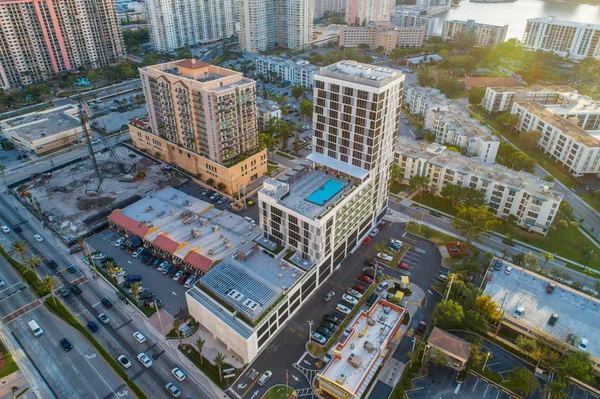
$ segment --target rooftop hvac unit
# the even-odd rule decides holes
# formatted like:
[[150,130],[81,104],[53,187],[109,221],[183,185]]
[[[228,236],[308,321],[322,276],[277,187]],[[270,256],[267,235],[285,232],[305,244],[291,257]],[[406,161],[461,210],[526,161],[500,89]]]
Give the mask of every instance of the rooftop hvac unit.
[[240,301],[244,298],[244,295],[241,293],[237,291],[232,289],[231,291],[227,292],[227,296],[234,300],[239,302]]
[[362,364],[362,358],[359,356],[353,353],[352,353],[347,360],[349,364],[353,367],[358,369]]
[[367,352],[372,353],[376,350],[375,346],[368,341],[365,341],[363,345],[363,347]]

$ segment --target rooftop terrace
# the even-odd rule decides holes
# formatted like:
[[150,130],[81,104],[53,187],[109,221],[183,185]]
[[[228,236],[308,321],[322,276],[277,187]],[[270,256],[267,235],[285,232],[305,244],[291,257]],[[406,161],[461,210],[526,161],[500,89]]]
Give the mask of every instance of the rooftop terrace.
[[35,112],[4,120],[0,123],[3,130],[8,130],[28,141],[32,141],[81,127],[81,123],[77,116],[78,110],[76,105],[68,105],[66,106],[56,107],[45,111]]
[[[525,311],[519,322],[561,340],[565,339],[570,332],[589,340],[588,352],[596,358],[600,358],[600,332],[596,324],[600,318],[600,301],[558,283],[553,294],[546,293],[545,289],[551,280],[512,265],[513,269],[510,275],[500,272],[494,273],[494,278],[487,284],[484,293],[491,295],[495,302],[500,305],[504,301],[503,309],[510,318],[518,306],[524,306]],[[555,326],[548,325],[548,320],[553,312],[559,314],[559,319]]]
[[205,89],[218,91],[225,89],[233,85],[245,84],[253,81],[243,77],[242,73],[225,68],[198,61],[194,59],[183,59],[185,60],[174,61],[141,68],[141,70],[150,73],[154,72],[157,75],[163,75],[168,79],[169,76],[187,79],[202,84]]
[[353,61],[346,61],[340,61],[334,64],[321,68],[319,73],[324,76],[328,76],[340,79],[351,80],[363,84],[371,86],[380,87],[385,85],[396,79],[403,79],[404,75],[398,70],[379,66],[360,63]]
[[332,359],[320,375],[349,391],[355,394],[357,398],[361,398],[387,353],[387,347],[399,327],[405,310],[386,301],[379,301],[366,312],[361,312],[349,327],[352,331],[345,341],[336,345],[332,352]]
[[408,157],[425,159],[431,164],[441,167],[450,167],[458,172],[466,175],[471,174],[487,179],[503,183],[517,191],[524,189],[532,195],[541,198],[552,198],[556,200],[562,200],[563,194],[559,192],[552,190],[553,183],[541,180],[535,176],[526,172],[518,172],[501,165],[486,163],[475,158],[470,158],[452,151],[447,150],[445,146],[438,144],[426,144],[404,136],[398,136],[397,141],[397,150],[403,155]]

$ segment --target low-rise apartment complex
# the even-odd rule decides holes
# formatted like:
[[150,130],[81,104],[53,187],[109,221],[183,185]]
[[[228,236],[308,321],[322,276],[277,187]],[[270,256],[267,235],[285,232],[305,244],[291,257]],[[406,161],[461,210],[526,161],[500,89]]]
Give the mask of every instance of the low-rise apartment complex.
[[428,145],[403,136],[398,138],[396,157],[396,163],[400,168],[403,181],[408,182],[413,176],[426,176],[430,179],[428,189],[437,196],[446,185],[453,184],[478,190],[484,193],[487,206],[494,210],[498,218],[505,218],[512,214],[517,218],[516,223],[533,231],[545,234],[551,225],[558,211],[563,194],[552,190],[553,184],[539,179],[529,173],[514,171],[499,165],[493,165],[463,156],[438,144]]
[[578,22],[557,20],[552,16],[540,18],[528,19],[522,41],[522,45],[526,49],[533,51],[541,50],[546,51],[550,51],[562,57],[568,57],[572,59],[579,60],[588,57],[594,57],[600,59],[600,24],[587,24]]
[[443,26],[442,35],[442,39],[448,41],[455,41],[459,39],[471,41],[478,47],[492,47],[506,40],[508,25],[502,26],[478,23],[474,20],[469,20],[465,21],[459,20],[445,20]]
[[265,100],[259,97],[257,101],[258,123],[260,132],[265,131],[271,119],[276,118],[282,118],[282,112],[279,106],[273,101],[269,100]]
[[142,85],[148,109],[148,121],[132,120],[129,125],[133,145],[169,163],[173,163],[203,180],[212,179],[216,185],[223,184],[225,192],[231,194],[237,192],[266,173],[267,167],[266,150],[259,150],[257,137],[258,133],[256,102],[256,81],[243,77],[241,73],[191,59],[187,59],[141,68]]
[[555,87],[535,87],[488,87],[481,105],[491,113],[510,111],[519,118],[516,127],[519,132],[538,130],[542,135],[538,143],[538,147],[574,174],[600,173],[600,141],[597,137],[600,133],[600,102],[578,93],[572,88],[563,86]]
[[425,27],[403,27],[401,28],[392,26],[391,23],[387,22],[374,22],[370,23],[365,27],[343,26],[340,29],[339,47],[350,48],[357,47],[362,44],[367,44],[371,50],[382,46],[384,54],[389,54],[392,49],[399,47],[421,47],[425,39]]
[[0,122],[0,130],[8,140],[26,151],[31,151],[37,154],[43,154],[66,146],[73,142],[85,140],[85,136],[83,127],[79,118],[78,106],[74,105],[66,105],[52,108],[47,110],[35,112],[4,120]]
[[494,163],[499,147],[499,141],[492,133],[490,128],[481,124],[470,116],[464,105],[449,99],[437,89],[417,86],[407,86],[404,102],[406,107],[411,114],[421,116],[424,128],[429,129],[434,136],[437,143],[452,145],[462,149],[466,155],[477,158],[483,162]]
[[312,89],[313,85],[313,75],[318,72],[319,68],[310,64],[308,61],[294,61],[277,57],[266,57],[264,58],[258,58],[255,63],[256,70],[256,74],[260,74],[264,75],[266,79],[271,80],[275,79],[282,82],[289,82],[290,84]]

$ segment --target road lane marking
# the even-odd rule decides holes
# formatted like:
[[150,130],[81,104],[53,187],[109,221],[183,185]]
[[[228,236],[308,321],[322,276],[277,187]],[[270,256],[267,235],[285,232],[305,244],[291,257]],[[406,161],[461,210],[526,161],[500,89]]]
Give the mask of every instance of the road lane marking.
[[18,285],[22,283],[21,281],[18,282],[12,285],[7,287],[0,291],[0,294],[9,289]]
[[115,396],[117,396],[116,392],[110,386],[103,377],[98,371],[92,364],[89,360],[87,355],[84,355],[78,347],[74,345],[78,352],[84,357],[86,361],[90,366],[96,373],[105,384]]
[[257,376],[244,392],[241,396],[242,397],[246,396],[248,393],[258,381],[260,377]]

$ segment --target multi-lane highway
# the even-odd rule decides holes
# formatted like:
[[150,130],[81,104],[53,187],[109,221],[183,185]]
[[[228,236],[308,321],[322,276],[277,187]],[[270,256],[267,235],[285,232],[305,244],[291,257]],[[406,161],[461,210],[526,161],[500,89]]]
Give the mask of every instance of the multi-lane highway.
[[[114,291],[87,276],[82,262],[73,255],[69,255],[60,241],[42,229],[38,221],[30,217],[27,212],[16,199],[5,194],[0,194],[0,221],[12,227],[28,219],[26,223],[21,224],[22,232],[3,235],[2,245],[7,247],[12,239],[24,239],[29,241],[33,251],[57,262],[59,266],[55,272],[43,266],[37,269],[40,275],[55,273],[63,286],[69,287],[74,282],[78,282],[83,292],[79,295],[71,294],[65,298],[59,298],[84,326],[88,321],[94,321],[101,328],[93,335],[114,359],[123,354],[132,362],[131,368],[125,370],[131,380],[135,382],[148,396],[154,398],[169,397],[164,386],[169,382],[174,382],[182,391],[183,397],[202,398],[212,398],[217,396],[188,372],[188,378],[182,382],[176,381],[170,372],[175,366],[183,367],[165,351],[166,342],[160,337],[153,336],[139,314],[117,300]],[[76,395],[61,392],[57,397],[86,397],[96,390],[101,393],[98,397],[102,398],[122,395],[126,388],[99,356],[93,357],[94,353],[89,346],[80,345],[83,356],[73,357],[76,361],[63,357],[64,362],[49,362],[48,351],[42,356],[37,351],[32,358],[43,359],[48,365],[39,366],[39,373],[49,381],[48,385],[58,392],[61,384],[66,386],[62,389],[72,390]],[[36,339],[25,328],[30,318],[21,315],[21,322],[14,325],[21,336],[29,338],[22,346],[27,350],[39,350],[46,350],[52,346],[40,344],[41,340],[51,337],[55,342],[59,342],[61,333],[53,327],[49,327],[49,334]],[[29,293],[30,297],[23,299],[16,305],[4,312],[11,312],[31,302],[37,307],[28,314],[37,315],[38,312],[47,312],[43,306],[37,306],[34,295]],[[137,355],[145,351],[153,360],[154,364],[149,368],[143,367],[137,359]],[[92,374],[83,378],[69,373],[77,371],[91,373],[95,371],[87,361],[104,364],[103,368],[92,363],[96,368],[95,378]],[[144,344],[137,343],[132,334],[137,331],[141,331],[148,339]],[[108,325],[103,325],[98,319],[98,313],[107,313],[111,320]],[[106,309],[99,301],[107,296],[114,304],[110,309]],[[74,263],[78,265],[76,273],[61,271],[65,266]],[[45,323],[52,324],[47,317],[54,317],[49,315],[45,318],[40,317],[39,324],[45,329]],[[45,239],[41,242],[33,241],[33,235],[40,233]],[[66,355],[75,355],[79,353],[80,341],[73,344],[78,348]],[[78,363],[80,360],[88,363],[87,369]],[[13,284],[18,280],[11,280],[10,284],[7,280],[7,287]],[[2,269],[12,271],[6,264]],[[80,391],[74,389],[81,384]],[[72,386],[62,380],[68,380]]]

